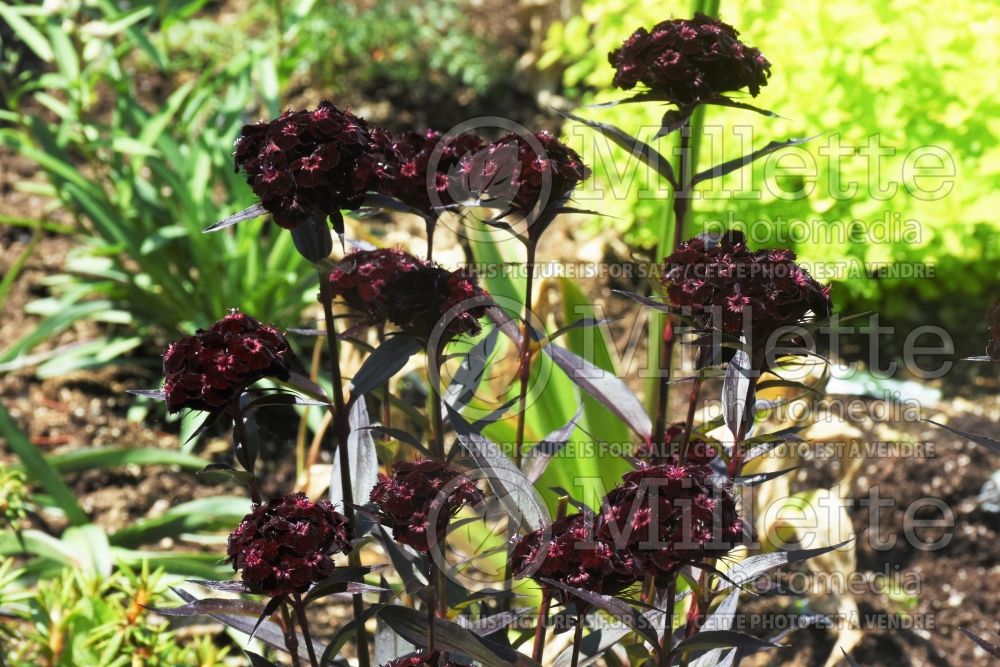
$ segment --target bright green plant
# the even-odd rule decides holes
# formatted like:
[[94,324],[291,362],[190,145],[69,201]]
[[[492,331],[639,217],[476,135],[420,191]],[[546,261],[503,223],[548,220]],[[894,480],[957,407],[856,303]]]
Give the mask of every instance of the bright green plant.
[[[751,225],[757,246],[793,245],[806,265],[834,268],[835,298],[845,311],[879,310],[883,318],[904,325],[979,321],[997,281],[995,267],[1000,260],[995,215],[1000,189],[1000,132],[995,121],[1000,107],[994,92],[1000,84],[1000,47],[974,35],[996,20],[994,4],[981,0],[943,11],[933,5],[909,0],[899,3],[755,2],[723,4],[720,17],[740,27],[772,62],[787,62],[812,54],[800,67],[776,71],[766,90],[767,108],[782,109],[780,120],[715,107],[706,116],[710,137],[702,145],[702,159],[713,164],[740,154],[748,139],[724,129],[737,124],[760,143],[776,136],[802,137],[826,127],[827,133],[790,152],[816,160],[817,172],[804,175],[763,159],[748,170],[700,187],[704,196],[694,202],[690,231],[711,223]],[[665,12],[682,15],[687,5],[668,7],[628,0],[585,0],[581,14],[551,28],[542,65],[562,65],[568,94],[585,102],[603,100],[612,75],[605,56],[633,26],[662,20]],[[663,238],[658,229],[671,203],[642,170],[626,169],[627,155],[617,147],[594,156],[592,137],[580,128],[570,131],[594,166],[597,184],[604,189],[605,211],[618,217],[631,242],[649,249]],[[954,185],[945,196],[921,197],[912,175],[934,173],[909,162],[926,146],[938,147],[953,160],[954,178],[923,179],[918,187],[953,179]],[[587,115],[625,128],[646,127],[645,140],[652,139],[660,110],[644,105],[623,105]],[[882,156],[878,175],[865,155],[847,156],[836,166],[820,152],[835,134],[842,146],[868,151],[872,134],[891,155]],[[864,262],[933,267],[934,279],[870,277]],[[888,217],[897,231],[891,239],[846,238],[833,232],[854,226],[875,231]],[[971,352],[982,330],[954,331],[959,349]],[[722,188],[739,192],[752,183],[763,195],[724,197]],[[912,299],[935,304],[917,323]],[[854,196],[837,197],[836,188],[858,183]],[[900,233],[909,220],[915,222],[919,238]],[[896,187],[890,197],[876,189]],[[809,228],[804,239],[790,233]],[[781,165],[795,165],[795,154]],[[979,293],[970,298],[970,285]]]
[[[72,216],[81,241],[66,263],[66,274],[50,282],[51,297],[29,304],[28,311],[43,318],[38,328],[0,350],[0,363],[9,363],[80,318],[109,323],[105,337],[63,356],[50,373],[106,363],[140,346],[136,332],[188,332],[205,325],[236,303],[275,320],[295,325],[308,301],[300,261],[287,235],[268,236],[267,229],[251,224],[233,234],[201,235],[200,230],[249,198],[245,183],[227,166],[233,137],[262,98],[274,105],[275,86],[259,84],[276,81],[273,59],[264,57],[267,44],[252,42],[235,57],[215,64],[199,76],[179,75],[171,65],[171,54],[149,36],[159,18],[151,6],[125,11],[108,2],[85,6],[73,3],[41,8],[25,4],[3,6],[0,15],[49,70],[39,78],[29,69],[19,71],[5,95],[11,108],[1,113],[8,126],[0,130],[1,142],[39,165],[46,180],[22,185],[49,195]],[[147,91],[165,80],[175,90],[163,102]],[[200,289],[208,283],[219,289]]]
[[24,570],[12,570],[8,559],[0,563],[0,581],[4,581],[4,591],[12,591],[2,599],[6,617],[1,627],[11,637],[4,656],[12,665],[46,665],[71,667],[149,665],[197,665],[201,667],[222,666],[229,649],[215,646],[210,637],[204,636],[181,640],[164,619],[156,617],[148,608],[170,599],[165,578],[161,571],[151,572],[145,567],[138,571],[122,567],[110,577],[94,572],[65,569],[52,578],[33,585],[23,579]]

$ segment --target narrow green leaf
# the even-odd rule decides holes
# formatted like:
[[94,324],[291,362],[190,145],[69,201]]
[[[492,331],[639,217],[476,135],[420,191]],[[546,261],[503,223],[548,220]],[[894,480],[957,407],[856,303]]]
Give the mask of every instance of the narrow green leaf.
[[41,485],[53,498],[66,515],[71,525],[82,525],[89,522],[89,518],[77,501],[71,489],[67,486],[54,468],[49,464],[38,450],[17,426],[4,407],[0,404],[0,432],[6,440],[8,446],[19,458],[29,473],[30,479]]

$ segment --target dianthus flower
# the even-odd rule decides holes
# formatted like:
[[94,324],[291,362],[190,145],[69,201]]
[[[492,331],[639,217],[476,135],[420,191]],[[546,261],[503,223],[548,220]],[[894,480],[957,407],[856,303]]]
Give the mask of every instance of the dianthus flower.
[[425,652],[417,653],[407,657],[397,658],[386,663],[380,667],[460,667],[459,663],[457,663],[449,659],[442,662],[440,659],[440,652],[434,651],[429,653]]
[[[331,292],[334,297],[341,297],[354,309],[364,314],[367,321],[375,325],[390,321],[405,332],[422,337],[428,337],[442,318],[448,316],[445,332],[448,336],[464,334],[475,335],[480,331],[479,319],[485,314],[487,293],[478,286],[472,276],[462,270],[450,271],[415,257],[399,249],[380,249],[372,251],[358,251],[347,255],[330,275]],[[451,311],[471,299],[478,299],[477,304]]]
[[468,164],[472,156],[483,147],[482,139],[472,134],[463,134],[444,142],[440,131],[426,130],[421,132],[409,131],[393,140],[387,163],[388,168],[382,192],[421,212],[426,217],[437,218],[437,207],[455,204],[453,193],[460,192],[469,195],[468,188],[463,181],[462,164]]
[[217,321],[209,330],[203,330],[170,344],[163,356],[163,369],[165,376],[163,391],[170,412],[176,412],[184,408],[209,411],[223,407],[253,383],[265,377],[272,377],[282,380],[288,379],[292,352],[283,335],[275,328],[261,323],[246,314],[234,312]]
[[376,506],[380,523],[391,530],[396,541],[422,552],[429,551],[435,540],[440,541],[444,538],[448,522],[465,504],[477,504],[485,498],[472,480],[456,480],[462,473],[439,462],[430,460],[419,460],[412,462],[399,462],[394,465],[392,477],[380,474],[378,482],[370,494],[370,499]]
[[226,562],[239,572],[248,591],[275,596],[306,592],[312,584],[331,575],[335,569],[330,555],[337,553],[347,553],[351,550],[349,525],[346,519],[334,509],[329,501],[324,500],[314,503],[301,493],[293,493],[256,505],[229,537]]
[[[664,442],[659,444],[648,441],[641,444],[636,453],[637,458],[651,465],[657,465],[667,463],[681,464],[681,447],[686,426],[683,422],[676,422],[668,426],[664,435]],[[718,456],[720,443],[713,438],[693,433],[688,442],[685,463],[696,465],[703,465],[707,464]]]
[[818,317],[828,316],[831,310],[830,287],[817,282],[795,260],[795,252],[784,249],[749,251],[742,233],[734,230],[715,240],[700,236],[686,241],[666,259],[662,278],[671,305],[692,316],[696,326],[704,330],[719,328],[726,333],[752,335],[762,340],[777,328],[799,324],[811,310]]
[[[620,554],[607,542],[595,538],[593,517],[582,513],[558,519],[549,526],[532,532],[519,539],[512,550],[510,561],[512,573],[519,578],[527,576],[537,580],[550,579],[566,585],[604,595],[615,595],[634,582],[637,569],[629,553]],[[542,587],[563,602],[568,602],[573,596],[566,591],[541,582]]]
[[687,107],[720,99],[723,93],[747,89],[752,96],[757,96],[770,75],[770,64],[758,49],[747,46],[738,39],[738,33],[732,26],[700,13],[690,20],[678,19],[663,21],[649,30],[640,27],[618,48],[609,53],[609,62],[616,70],[612,85],[628,91],[641,83],[656,95],[681,107]]
[[737,544],[743,543],[749,529],[737,514],[734,499],[730,492],[712,482],[710,469],[705,466],[681,466],[668,464],[642,467],[625,475],[622,483],[608,494],[597,520],[596,536],[612,545],[617,552],[628,554],[635,566],[635,576],[651,575],[658,578],[671,575],[684,565],[697,563],[707,558],[722,557]]
[[590,171],[576,152],[544,130],[535,134],[532,141],[516,133],[510,133],[466,161],[461,168],[469,173],[473,189],[485,190],[486,198],[501,203],[518,215],[527,216],[538,207],[539,214],[562,205],[576,186],[590,176]]
[[378,187],[378,166],[366,162],[362,169],[361,160],[374,151],[372,134],[364,120],[346,111],[342,111],[325,100],[314,110],[286,112],[274,120],[244,126],[237,141],[234,157],[237,170],[244,170],[248,182],[266,210],[273,214],[275,222],[284,228],[293,229],[310,218],[326,219],[331,217],[338,232],[343,231],[340,211],[354,209],[362,204],[367,190]]

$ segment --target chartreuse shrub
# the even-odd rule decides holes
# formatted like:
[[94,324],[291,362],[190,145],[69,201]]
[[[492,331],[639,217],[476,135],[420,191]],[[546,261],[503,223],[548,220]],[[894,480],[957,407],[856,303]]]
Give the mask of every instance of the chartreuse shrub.
[[[778,110],[782,118],[752,117],[733,109],[711,108],[705,116],[707,134],[699,143],[701,160],[716,163],[733,158],[775,136],[805,137],[823,133],[807,144],[756,162],[743,171],[699,184],[688,229],[740,227],[756,245],[792,247],[819,278],[833,282],[844,312],[876,311],[901,332],[922,324],[942,325],[955,337],[957,350],[971,354],[983,328],[954,327],[958,321],[977,321],[996,288],[1000,246],[990,240],[1000,231],[994,212],[998,203],[1000,134],[993,119],[1000,109],[994,90],[1000,85],[1000,46],[984,37],[996,20],[993,4],[985,0],[967,3],[944,14],[932,5],[915,1],[888,4],[853,1],[833,5],[819,1],[721,3],[721,18],[738,26],[773,63],[797,62],[810,53],[799,68],[775,68],[765,91],[769,107]],[[550,29],[541,65],[563,67],[568,97],[585,104],[613,98],[608,85],[620,75],[607,66],[607,56],[635,22],[651,26],[662,19],[662,7],[629,0],[585,0],[580,14]],[[594,146],[593,137],[580,127],[570,130],[570,142],[595,169],[594,195],[636,246],[651,248],[661,242],[660,224],[669,215],[670,201],[656,179],[629,152],[606,142]],[[644,138],[655,134],[663,110],[652,105],[633,104],[586,112],[587,117],[628,128],[644,127]],[[934,306],[912,308],[914,301]],[[889,353],[900,347],[889,340]]]

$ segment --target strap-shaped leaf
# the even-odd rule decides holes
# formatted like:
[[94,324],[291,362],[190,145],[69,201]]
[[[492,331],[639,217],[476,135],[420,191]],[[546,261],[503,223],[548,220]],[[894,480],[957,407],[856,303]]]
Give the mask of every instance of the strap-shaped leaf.
[[268,213],[260,203],[256,203],[239,212],[229,216],[218,222],[208,226],[201,231],[204,233],[209,233],[229,227],[243,221],[257,218]]
[[515,525],[520,521],[531,530],[537,530],[548,524],[550,520],[547,510],[541,501],[531,482],[514,464],[501,448],[481,434],[475,431],[459,413],[446,404],[445,406],[450,421],[457,435],[459,443],[468,451],[484,474],[491,488],[508,513],[510,521]]
[[926,418],[925,421],[982,446],[986,447],[996,454],[1000,454],[1000,441],[987,436],[953,428]]
[[626,602],[613,596],[603,595],[587,590],[573,587],[553,579],[542,578],[542,581],[549,585],[568,592],[583,601],[606,611],[642,636],[654,649],[658,654],[659,650],[659,638],[655,627],[649,623],[649,618]]
[[358,397],[365,395],[381,387],[394,375],[405,366],[411,356],[419,351],[422,347],[420,341],[414,337],[403,335],[396,335],[389,338],[373,351],[367,358],[352,380],[351,385],[351,400],[356,401]]
[[779,551],[753,556],[742,561],[725,574],[719,586],[719,592],[723,591],[734,586],[741,586],[763,573],[787,564],[803,561],[841,548],[849,544],[851,539],[835,545],[811,549]]
[[692,186],[709,179],[721,177],[745,166],[760,158],[787,147],[801,144],[816,137],[794,138],[783,141],[771,141],[765,146],[740,157],[716,165],[695,175],[692,180]]
[[614,143],[628,151],[648,166],[652,167],[660,176],[666,180],[676,189],[678,186],[671,163],[652,147],[621,129],[613,125],[583,118],[569,112],[556,110],[563,116],[592,128],[602,134]]
[[[435,648],[471,658],[486,667],[523,667],[538,666],[537,662],[519,653],[513,649],[484,639],[454,623],[443,619],[434,619]],[[427,646],[427,618],[425,613],[405,607],[393,605],[384,607],[379,613],[380,617],[403,638],[417,646]]]

